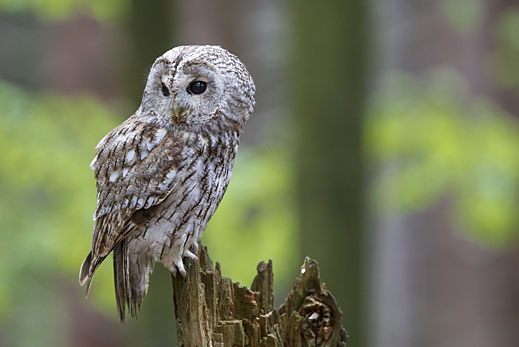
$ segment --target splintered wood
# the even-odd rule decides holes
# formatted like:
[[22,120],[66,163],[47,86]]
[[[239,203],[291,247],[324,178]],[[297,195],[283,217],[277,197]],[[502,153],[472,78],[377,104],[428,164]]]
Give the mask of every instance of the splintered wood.
[[201,247],[196,261],[188,260],[187,277],[173,276],[174,298],[178,339],[178,346],[186,347],[346,347],[347,334],[342,325],[342,314],[333,296],[320,281],[319,269],[316,261],[307,257],[301,268],[301,277],[295,280],[293,288],[282,306],[274,309],[272,262],[260,262],[257,267],[257,274],[250,289],[233,282],[228,278],[222,276],[219,263],[214,267],[205,247]]

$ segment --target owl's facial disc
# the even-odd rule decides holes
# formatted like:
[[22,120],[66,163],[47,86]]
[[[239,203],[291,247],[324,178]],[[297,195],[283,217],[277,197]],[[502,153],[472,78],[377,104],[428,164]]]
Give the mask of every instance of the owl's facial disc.
[[170,126],[176,124],[196,125],[212,124],[222,128],[238,129],[242,127],[254,109],[254,99],[255,87],[251,77],[244,66],[237,57],[218,46],[181,46],[169,50],[157,59],[150,70],[139,113],[153,121]]
[[206,123],[215,118],[221,108],[223,83],[220,79],[216,70],[213,66],[205,62],[187,61],[178,66],[168,74],[163,82],[168,89],[166,93],[162,93],[165,98],[171,98],[171,107],[169,113],[173,122],[178,123],[197,124]]

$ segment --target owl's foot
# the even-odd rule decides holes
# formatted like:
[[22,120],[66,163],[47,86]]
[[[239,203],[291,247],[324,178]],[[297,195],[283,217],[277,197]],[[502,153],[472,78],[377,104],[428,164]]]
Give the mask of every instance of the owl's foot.
[[186,249],[184,252],[184,256],[188,258],[193,260],[197,260],[198,259],[196,254],[192,252],[191,251]]
[[165,262],[163,261],[164,266],[172,273],[176,276],[179,272],[181,276],[185,278],[186,276],[186,271],[182,260],[179,256],[179,258],[175,259],[171,262]]
[[[171,261],[162,261],[166,268],[176,276],[177,272],[181,274],[185,279],[186,275],[186,270],[182,258],[178,257],[175,258],[177,259],[171,259]],[[190,258],[188,259],[197,260],[198,259],[196,254],[185,248],[184,252],[183,257]]]
[[190,247],[190,251],[191,249],[192,253],[197,254],[198,252],[199,247],[199,243],[197,242],[193,242]]
[[186,273],[185,264],[183,260],[185,258],[193,260],[198,260],[197,255],[199,246],[197,241],[194,241],[195,239],[192,234],[188,234],[187,241],[181,238],[173,239],[173,244],[165,253],[162,249],[160,260],[168,270],[174,274],[180,273],[182,277],[186,277]]
[[186,257],[193,260],[197,260],[198,247],[198,243],[195,238],[193,234],[189,234],[183,253],[183,257]]

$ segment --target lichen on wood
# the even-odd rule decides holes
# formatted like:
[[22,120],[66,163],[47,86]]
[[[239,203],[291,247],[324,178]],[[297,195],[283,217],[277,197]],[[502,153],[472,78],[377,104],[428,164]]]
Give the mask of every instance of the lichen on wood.
[[274,309],[272,262],[260,262],[257,267],[257,274],[250,288],[244,287],[222,275],[219,263],[214,266],[208,255],[206,247],[201,247],[198,254],[198,260],[188,260],[187,277],[173,276],[174,299],[178,339],[179,346],[188,347],[305,347],[346,347],[347,334],[342,325],[342,314],[333,296],[320,281],[319,269],[316,261],[307,257],[301,268],[301,277],[295,280],[293,288],[283,304],[278,309]]

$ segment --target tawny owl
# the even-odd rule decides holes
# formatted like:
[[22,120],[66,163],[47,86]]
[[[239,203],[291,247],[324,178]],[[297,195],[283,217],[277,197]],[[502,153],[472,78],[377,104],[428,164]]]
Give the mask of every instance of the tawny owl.
[[97,153],[91,164],[97,181],[97,206],[94,216],[95,223],[91,250],[81,266],[80,283],[89,289],[94,272],[106,257],[113,251],[114,278],[117,304],[120,317],[124,321],[126,307],[134,317],[148,288],[149,276],[156,262],[160,261],[173,273],[185,274],[184,257],[195,258],[202,233],[226,191],[239,143],[240,131],[254,109],[255,86],[246,68],[236,56],[217,46],[182,46],[171,49],[155,61],[148,76],[140,107],[132,116],[105,136],[96,147]]

